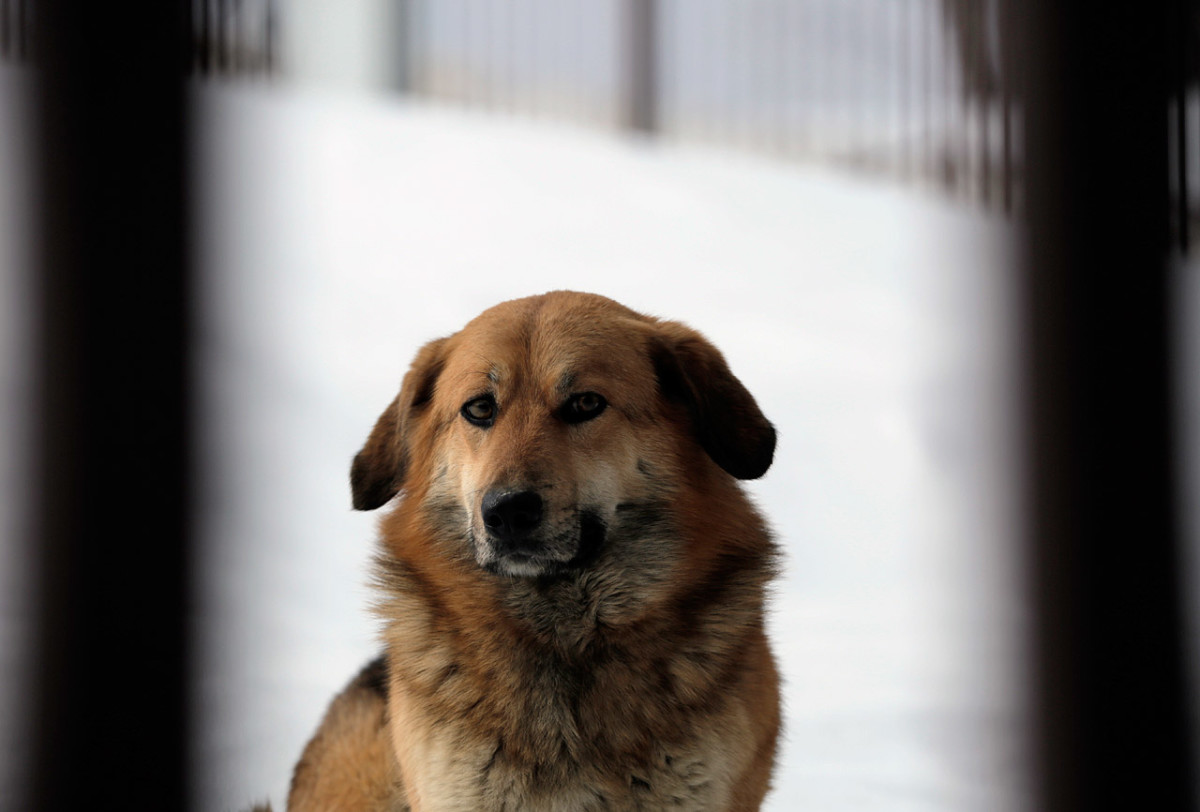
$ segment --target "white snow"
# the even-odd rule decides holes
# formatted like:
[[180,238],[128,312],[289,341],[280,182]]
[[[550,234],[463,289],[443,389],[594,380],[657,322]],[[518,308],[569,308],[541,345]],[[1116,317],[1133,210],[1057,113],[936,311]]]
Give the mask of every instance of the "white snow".
[[772,628],[786,681],[787,733],[769,809],[998,810],[1015,806],[1023,794],[1017,704],[1020,664],[1004,463],[1007,386],[1004,358],[1008,234],[1002,225],[919,194],[819,170],[621,138],[612,134],[364,98],[206,89],[197,96],[204,123],[199,165],[204,187],[206,448],[208,453],[202,633],[205,669],[200,690],[204,808],[231,809],[266,794],[281,803],[291,765],[334,692],[375,649],[366,578],[375,518],[351,512],[346,479],[349,460],[386,404],[417,347],[501,300],[562,287],[600,292],[643,311],[687,321],[713,339],[780,429],[778,461],[765,480],[750,486],[788,552],[787,572],[777,591]]

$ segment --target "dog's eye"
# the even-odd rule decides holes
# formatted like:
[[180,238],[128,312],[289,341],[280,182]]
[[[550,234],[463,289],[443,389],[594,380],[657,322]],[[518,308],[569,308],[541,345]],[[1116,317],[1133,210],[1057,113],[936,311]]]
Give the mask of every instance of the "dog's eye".
[[573,423],[583,422],[597,417],[605,410],[607,403],[604,397],[592,391],[573,395],[569,398],[562,408],[561,415],[566,422]]
[[461,410],[463,417],[473,424],[486,427],[493,423],[496,412],[496,403],[490,396],[486,396],[473,399],[464,404]]

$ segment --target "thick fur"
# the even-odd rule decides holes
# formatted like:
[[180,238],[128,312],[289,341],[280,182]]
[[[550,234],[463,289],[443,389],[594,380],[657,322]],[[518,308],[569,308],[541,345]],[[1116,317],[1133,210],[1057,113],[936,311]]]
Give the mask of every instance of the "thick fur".
[[[764,589],[775,570],[776,549],[762,520],[735,480],[761,476],[771,464],[776,434],[715,347],[682,324],[649,318],[596,295],[558,292],[501,304],[419,352],[396,398],[380,418],[351,468],[354,505],[361,510],[395,504],[382,521],[377,573],[386,662],[369,668],[337,698],[296,768],[288,809],[413,810],[420,812],[515,810],[757,810],[769,785],[780,719],[777,675],[764,631]],[[506,548],[487,515],[488,494],[536,493],[542,506],[525,550]],[[482,398],[492,406],[490,423],[468,420],[466,406]],[[571,411],[586,392],[585,406],[607,405],[581,419]]]

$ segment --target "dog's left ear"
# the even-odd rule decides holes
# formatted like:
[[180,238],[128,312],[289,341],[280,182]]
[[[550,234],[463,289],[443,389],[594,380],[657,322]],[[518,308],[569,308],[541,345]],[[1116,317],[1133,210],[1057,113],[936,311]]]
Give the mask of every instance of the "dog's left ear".
[[764,475],[772,463],[776,440],[776,432],[748,391],[732,373],[720,352],[699,334],[684,325],[672,322],[660,322],[650,345],[650,354],[662,393],[667,399],[684,405],[688,412],[696,439],[715,463],[734,477],[741,479],[755,479]]
[[403,486],[409,463],[409,436],[414,422],[432,398],[437,379],[444,362],[444,345],[448,339],[439,339],[425,345],[418,353],[402,384],[400,392],[378,419],[366,442],[354,459],[350,474],[353,506],[356,510],[373,510],[387,503]]

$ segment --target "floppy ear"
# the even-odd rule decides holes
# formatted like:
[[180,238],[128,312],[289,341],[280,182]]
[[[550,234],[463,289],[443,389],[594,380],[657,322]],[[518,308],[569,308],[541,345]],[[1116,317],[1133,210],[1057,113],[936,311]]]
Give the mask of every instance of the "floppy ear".
[[444,346],[447,339],[439,339],[424,346],[418,353],[403,381],[400,392],[378,419],[365,444],[354,459],[350,474],[353,507],[357,510],[373,510],[386,503],[402,489],[408,465],[408,451],[407,436],[415,419],[424,409],[432,398],[437,379],[444,363]]
[[731,475],[740,479],[755,479],[762,476],[772,464],[776,438],[775,430],[759,409],[753,397],[732,373],[719,351],[698,333],[677,322],[661,322],[657,335],[651,342],[650,352],[661,391],[668,400],[682,404],[687,409],[696,439],[714,462]]

